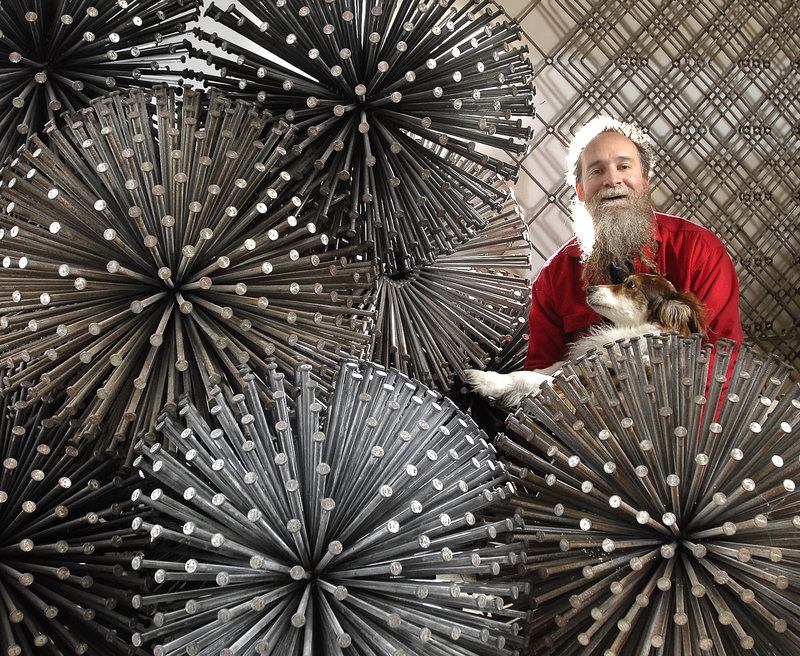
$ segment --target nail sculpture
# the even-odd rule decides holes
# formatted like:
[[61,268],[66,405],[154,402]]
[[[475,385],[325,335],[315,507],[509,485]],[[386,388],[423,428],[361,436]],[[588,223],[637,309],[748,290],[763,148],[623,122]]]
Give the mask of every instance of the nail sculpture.
[[487,226],[466,242],[456,247],[452,253],[436,257],[433,263],[422,265],[413,272],[381,276],[377,279],[375,338],[372,359],[386,366],[393,367],[439,390],[450,390],[455,380],[462,380],[464,369],[474,366],[485,366],[486,362],[504,352],[508,339],[526,320],[530,281],[522,275],[530,269],[528,233],[518,206],[510,199],[501,212],[487,217]]
[[0,396],[0,515],[0,643],[3,653],[11,656],[91,654],[130,655],[132,634],[148,619],[133,609],[132,599],[146,590],[147,582],[128,567],[133,554],[147,546],[148,539],[135,531],[130,524],[143,509],[130,498],[141,482],[137,477],[118,473],[119,461],[93,459],[89,444],[79,448],[72,443],[75,430],[66,423],[53,430],[43,430],[39,425],[46,412],[44,402],[31,411],[17,408],[20,392]]
[[624,345],[616,359],[609,344],[614,378],[596,353],[568,362],[551,385],[528,397],[508,423],[509,435],[497,437],[520,495],[510,500],[527,527],[514,536],[527,542],[527,559],[521,569],[533,588],[529,603],[535,610],[530,628],[532,654],[726,653],[749,654],[793,653],[800,643],[800,608],[798,604],[800,517],[795,485],[800,471],[800,447],[795,433],[800,419],[800,387],[790,379],[790,367],[743,344],[738,352],[732,343],[721,341],[713,351],[699,336],[651,335]]
[[60,2],[9,0],[0,5],[0,124],[0,163],[13,153],[31,134],[44,132],[45,124],[56,121],[60,113],[86,107],[92,97],[130,86],[150,86],[155,82],[177,81],[186,73],[181,69],[192,49],[186,38],[187,25],[198,20],[200,2],[192,0],[169,0],[156,3],[140,0],[121,2],[93,3],[86,0],[67,0]]
[[138,496],[152,512],[136,526],[152,538],[152,557],[134,557],[133,568],[158,584],[135,601],[153,619],[133,636],[133,644],[159,656],[186,654],[280,653],[285,654],[352,653],[523,654],[527,642],[522,630],[528,613],[515,609],[515,601],[525,595],[528,586],[507,579],[518,563],[520,543],[505,539],[514,531],[514,522],[491,509],[513,490],[485,435],[448,400],[398,371],[373,364],[348,362],[341,365],[330,404],[320,403],[308,364],[297,369],[293,410],[283,375],[271,364],[263,380],[250,372],[242,372],[243,388],[235,393],[224,384],[209,388],[208,405],[181,400],[178,413],[163,413],[158,427],[167,445],[138,443],[135,463],[152,491]]
[[181,395],[238,375],[237,366],[247,361],[262,367],[270,359],[289,372],[303,362],[315,363],[313,377],[329,386],[338,359],[365,353],[370,312],[351,306],[354,295],[372,283],[373,267],[361,246],[335,248],[313,220],[316,192],[299,196],[284,167],[294,165],[289,154],[295,129],[249,103],[187,89],[179,97],[175,89],[160,87],[152,93],[137,89],[101,98],[69,118],[66,128],[49,132],[50,147],[37,137],[2,171],[0,229],[0,331],[0,360],[10,368],[27,365],[2,379],[4,393],[24,390],[18,403],[30,405],[50,396],[59,397],[47,419],[55,424],[70,420],[80,427],[75,440],[101,438],[101,450],[132,452],[133,434],[153,435],[159,409],[174,406]]
[[475,231],[486,225],[486,217],[467,202],[474,197],[499,210],[505,199],[499,187],[483,183],[458,165],[465,160],[508,179],[516,179],[518,167],[513,158],[528,152],[531,129],[522,118],[534,115],[532,73],[526,46],[520,45],[521,28],[492,3],[480,0],[463,3],[371,0],[362,4],[332,0],[314,5],[297,1],[279,2],[269,6],[251,1],[223,8],[211,2],[205,14],[227,30],[224,36],[199,29],[194,33],[215,48],[199,52],[217,71],[202,78],[232,94],[265,102],[296,128],[301,136],[296,152],[327,172],[313,183],[333,199],[346,192],[350,200],[340,206],[319,205],[316,219],[330,229],[332,238],[373,243],[381,270],[391,274],[411,270],[472,237]]

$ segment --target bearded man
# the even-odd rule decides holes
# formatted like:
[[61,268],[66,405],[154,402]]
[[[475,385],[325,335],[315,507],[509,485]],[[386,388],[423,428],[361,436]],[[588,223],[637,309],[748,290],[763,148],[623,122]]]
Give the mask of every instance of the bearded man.
[[567,345],[579,339],[589,327],[604,320],[586,304],[586,287],[593,284],[618,283],[631,273],[662,273],[679,290],[690,290],[704,303],[708,322],[708,340],[713,343],[721,337],[741,342],[743,337],[738,305],[739,287],[735,269],[721,241],[709,230],[684,219],[654,211],[650,197],[650,181],[654,159],[651,141],[637,126],[606,117],[599,117],[586,124],[575,136],[568,154],[567,182],[576,189],[577,197],[572,216],[575,236],[560,248],[544,265],[532,286],[532,303],[529,321],[530,337],[525,365],[528,370],[547,370],[567,357]]

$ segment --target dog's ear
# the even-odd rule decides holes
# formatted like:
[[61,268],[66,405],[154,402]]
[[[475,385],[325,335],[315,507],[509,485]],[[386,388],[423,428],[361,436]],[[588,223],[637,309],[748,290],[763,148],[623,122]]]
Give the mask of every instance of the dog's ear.
[[706,334],[708,328],[704,304],[690,291],[686,290],[677,294],[680,299],[690,310],[690,319],[688,327],[690,333]]
[[663,298],[653,309],[653,318],[668,330],[677,332],[685,336],[695,333],[705,334],[707,327],[703,305],[691,291],[675,292],[675,293],[668,297]]

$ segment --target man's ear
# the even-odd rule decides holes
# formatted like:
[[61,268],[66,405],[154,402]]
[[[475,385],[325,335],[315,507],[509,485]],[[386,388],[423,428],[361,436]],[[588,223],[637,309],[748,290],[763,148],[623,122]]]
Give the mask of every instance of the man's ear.
[[580,183],[576,182],[575,187],[578,200],[582,202],[584,194],[582,185]]

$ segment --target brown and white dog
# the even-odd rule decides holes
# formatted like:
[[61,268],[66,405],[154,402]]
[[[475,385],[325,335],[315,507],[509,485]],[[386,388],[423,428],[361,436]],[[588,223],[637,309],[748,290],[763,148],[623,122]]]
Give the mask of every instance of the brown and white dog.
[[[632,274],[619,284],[589,286],[586,292],[587,304],[599,314],[613,323],[592,326],[586,335],[568,347],[568,358],[573,359],[597,349],[605,357],[604,345],[623,339],[664,332],[677,332],[687,336],[693,333],[705,334],[706,326],[702,304],[691,291],[679,292],[666,278],[657,274]],[[506,407],[516,407],[526,395],[539,387],[543,382],[552,380],[552,375],[564,365],[563,360],[545,369],[515,372],[508,374],[471,369],[465,371],[465,382],[480,395],[494,398],[498,403]]]

